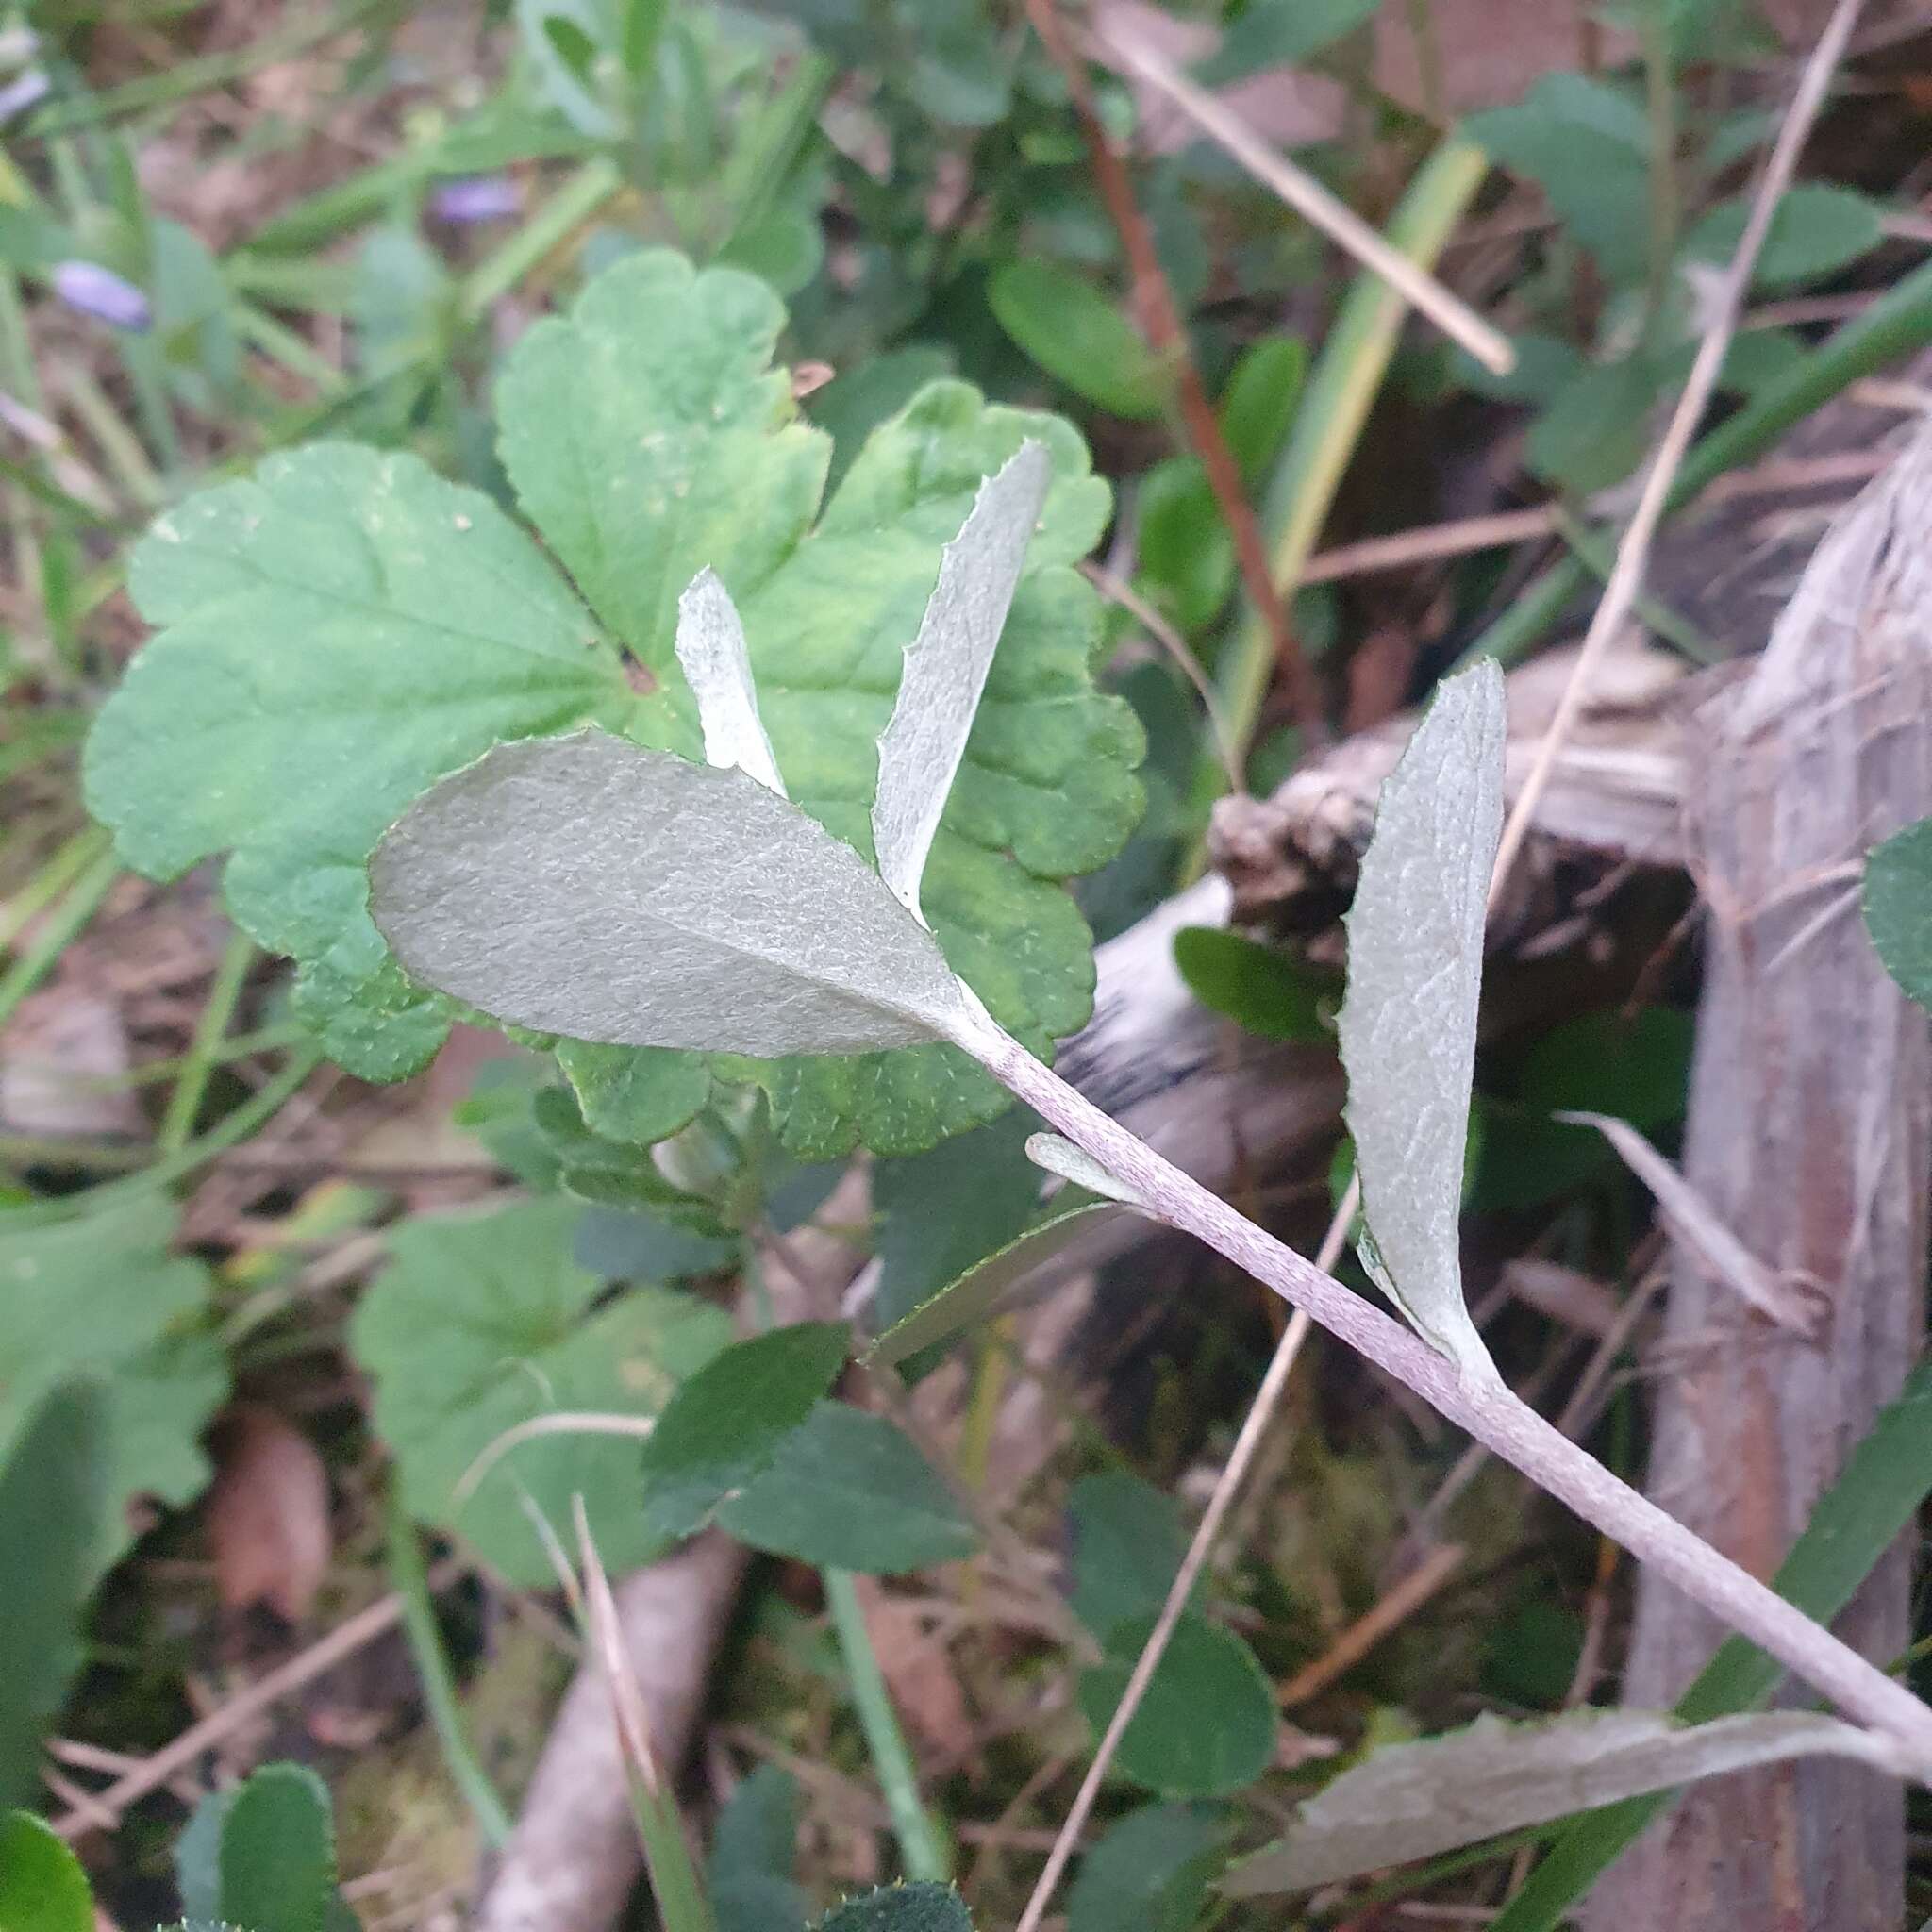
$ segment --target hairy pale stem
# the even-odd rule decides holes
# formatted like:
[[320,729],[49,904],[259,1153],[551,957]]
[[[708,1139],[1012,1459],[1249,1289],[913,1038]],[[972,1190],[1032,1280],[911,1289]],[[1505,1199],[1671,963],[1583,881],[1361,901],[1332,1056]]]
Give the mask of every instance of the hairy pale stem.
[[989,1021],[959,1041],[1016,1095],[1142,1196],[1162,1219],[1200,1239],[1430,1402],[1440,1412],[1855,1716],[1898,1740],[1920,1781],[1932,1782],[1932,1708],[1612,1474],[1501,1384],[1465,1386],[1450,1363],[1407,1328],[1262,1229],[1158,1155],[1068,1085]]

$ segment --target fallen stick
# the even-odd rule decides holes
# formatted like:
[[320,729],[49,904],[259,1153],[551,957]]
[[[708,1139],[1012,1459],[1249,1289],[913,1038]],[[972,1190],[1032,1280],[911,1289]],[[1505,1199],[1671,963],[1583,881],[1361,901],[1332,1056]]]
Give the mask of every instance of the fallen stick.
[[[1896,1393],[1924,1340],[1928,1179],[1932,1179],[1932,1050],[1924,1019],[1881,969],[1857,908],[1857,871],[1871,844],[1932,811],[1932,575],[1924,537],[1932,512],[1932,441],[1922,440],[1826,539],[1749,680],[1711,701],[1693,722],[1688,855],[1707,904],[1704,974],[1684,1161],[1686,1178],[1773,1274],[1821,1291],[1827,1317],[1816,1338],[1779,1328],[1713,1276],[1691,1246],[1676,1244],[1656,1404],[1651,1491],[1681,1519],[1758,1575],[1772,1574],[1878,1408]],[[1896,1787],[1843,1766],[1755,1772],[1697,1788],[1600,1888],[1587,1921],[1597,1932],[1664,1924],[1687,1932],[1788,1924],[1847,1932],[1903,1921],[1905,1807]],[[1634,1705],[1668,1707],[1704,1661],[1721,1635],[1707,1616],[1643,1574],[1623,1697]],[[1836,1627],[1864,1656],[1886,1660],[1909,1642],[1909,1550],[1902,1543],[1885,1557]]]

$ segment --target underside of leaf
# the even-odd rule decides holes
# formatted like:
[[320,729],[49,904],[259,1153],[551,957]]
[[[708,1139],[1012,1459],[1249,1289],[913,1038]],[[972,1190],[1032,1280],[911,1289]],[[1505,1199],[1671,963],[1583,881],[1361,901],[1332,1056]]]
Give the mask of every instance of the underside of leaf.
[[[1104,528],[1109,501],[1076,434],[1059,419],[989,406],[962,383],[934,383],[873,435],[822,508],[828,439],[798,421],[788,377],[769,360],[786,318],[775,297],[753,277],[648,250],[620,261],[518,342],[496,387],[503,460],[540,545],[482,494],[448,484],[413,458],[326,443],[267,460],[252,478],[206,492],[167,514],[136,554],[131,587],[155,636],[100,715],[87,751],[88,798],[130,865],[162,878],[225,852],[229,908],[251,935],[297,961],[296,1010],[333,1057],[365,1077],[394,1078],[423,1066],[457,1010],[406,977],[369,917],[366,862],[382,832],[434,785],[499,744],[594,725],[696,758],[701,724],[675,650],[679,595],[708,569],[741,614],[764,726],[792,798],[868,857],[878,745],[941,560],[984,483],[1029,440],[1044,448],[1053,473],[978,711],[924,870],[920,906],[947,957],[1007,1028],[1040,1052],[1084,1023],[1091,997],[1091,939],[1062,883],[1108,860],[1138,816],[1141,733],[1129,708],[1092,687],[1099,600],[1073,568]],[[924,1045],[844,1058],[695,1065],[665,1053],[622,1067],[619,1049],[580,1044],[565,1054],[592,1124],[614,1134],[689,1119],[716,1074],[763,1085],[788,1146],[817,1158],[866,1144],[912,1152],[1001,1110],[1004,1091],[954,1048]]]
[[1235,1867],[1221,1888],[1237,1897],[1303,1890],[1430,1857],[1491,1837],[1706,1776],[1821,1753],[1887,1762],[1886,1742],[1836,1718],[1792,1710],[1737,1716],[1687,1727],[1661,1712],[1608,1709],[1575,1711],[1556,1719],[1515,1725],[1489,1716],[1455,1734],[1377,1751],[1304,1805],[1288,1836]]
[[417,802],[384,840],[370,865],[375,920],[413,976],[510,1024],[592,1042],[751,1055],[837,1054],[913,1044],[960,1032],[970,1010],[938,947],[858,855],[743,771],[703,766],[601,732],[501,746]]
[[981,489],[958,535],[943,550],[937,581],[906,659],[891,720],[879,741],[877,788],[871,814],[880,874],[896,896],[921,920],[920,883],[944,806],[958,771],[1051,476],[1051,462],[1042,445],[1029,441]]
[[1338,1027],[1349,1085],[1346,1120],[1355,1142],[1367,1233],[1361,1247],[1363,1265],[1418,1331],[1471,1378],[1492,1379],[1495,1372],[1463,1301],[1458,1240],[1488,888],[1501,832],[1504,709],[1501,672],[1488,661],[1441,686],[1433,705],[1383,788],[1348,926],[1348,978]]

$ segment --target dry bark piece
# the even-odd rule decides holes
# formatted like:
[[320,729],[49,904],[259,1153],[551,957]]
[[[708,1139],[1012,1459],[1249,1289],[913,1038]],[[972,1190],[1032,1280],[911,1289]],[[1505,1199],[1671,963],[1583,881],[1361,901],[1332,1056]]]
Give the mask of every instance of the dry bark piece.
[[[558,1715],[496,1876],[474,1918],[474,1932],[599,1932],[616,1924],[641,1865],[608,1683],[595,1666],[579,1671]],[[666,1558],[614,1585],[617,1621],[646,1708],[658,1761],[668,1768],[683,1763],[702,1707],[710,1663],[749,1558],[746,1550],[719,1532],[707,1531]]]
[[[1490,942],[1520,948],[1533,936],[1544,940],[1590,890],[1620,866],[1675,872],[1683,867],[1681,810],[1686,776],[1683,728],[1695,704],[1729,673],[1691,676],[1682,660],[1634,640],[1611,651],[1592,679],[1591,696],[1538,804],[1515,885],[1492,920]],[[1214,862],[1232,887],[1234,922],[1307,934],[1324,931],[1347,903],[1373,827],[1376,797],[1420,720],[1412,710],[1346,741],[1298,769],[1268,800],[1230,797],[1217,805],[1209,841]],[[1519,792],[1576,659],[1574,648],[1549,653],[1512,673],[1507,680],[1506,806]]]
[[[1774,1271],[1820,1285],[1832,1314],[1814,1341],[1780,1331],[1680,1250],[1660,1349],[1651,1483],[1654,1497],[1749,1570],[1769,1576],[1882,1405],[1895,1395],[1924,1337],[1928,1177],[1932,1179],[1932,1048],[1924,1020],[1881,969],[1841,881],[1873,843],[1932,810],[1932,560],[1924,539],[1932,511],[1932,435],[1923,435],[1825,539],[1748,682],[1712,701],[1694,721],[1686,842],[1708,908],[1705,972],[1684,1157],[1686,1179]],[[1698,1789],[1600,1885],[1587,1922],[1600,1932],[1631,1926],[1863,1928],[1902,1923],[1905,1813],[1899,1787],[1858,1767],[1814,1765],[1754,1773]],[[1724,1635],[1705,1611],[1643,1574],[1624,1697],[1633,1704],[1671,1703]],[[1889,1659],[1909,1641],[1910,1550],[1902,1541],[1882,1561],[1834,1627],[1868,1657]]]

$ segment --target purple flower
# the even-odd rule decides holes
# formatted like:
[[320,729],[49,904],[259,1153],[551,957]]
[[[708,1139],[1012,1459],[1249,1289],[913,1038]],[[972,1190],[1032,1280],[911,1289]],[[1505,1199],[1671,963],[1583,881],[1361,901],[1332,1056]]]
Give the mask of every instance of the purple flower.
[[430,198],[429,210],[436,218],[446,223],[466,225],[503,219],[520,212],[522,198],[516,183],[505,175],[490,175],[449,180],[435,188]]
[[97,264],[80,260],[67,260],[57,265],[52,274],[53,286],[59,299],[72,308],[93,317],[116,328],[137,333],[146,331],[152,324],[152,309],[145,294],[124,277]]

